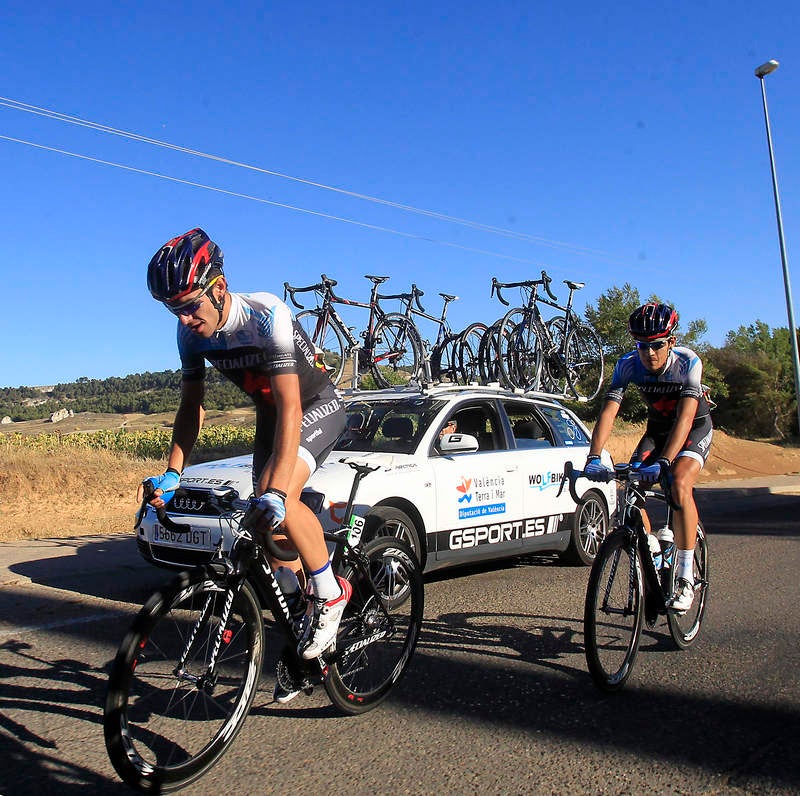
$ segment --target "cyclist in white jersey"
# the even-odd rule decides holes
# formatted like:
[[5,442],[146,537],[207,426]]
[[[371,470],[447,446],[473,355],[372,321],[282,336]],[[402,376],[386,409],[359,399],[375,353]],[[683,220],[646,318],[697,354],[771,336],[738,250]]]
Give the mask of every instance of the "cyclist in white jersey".
[[[584,470],[588,478],[603,478],[607,469],[600,461],[600,454],[610,435],[627,384],[635,384],[649,407],[646,431],[633,454],[632,461],[643,481],[657,481],[663,473],[670,479],[673,498],[679,508],[673,511],[673,520],[676,548],[676,588],[666,605],[677,613],[685,613],[692,605],[694,594],[693,560],[698,514],[692,491],[700,471],[708,457],[713,432],[708,405],[701,382],[703,365],[696,353],[688,348],[676,346],[675,330],[678,320],[677,312],[668,305],[652,302],[640,307],[630,315],[628,329],[636,343],[636,349],[620,358],[615,368],[605,402],[593,432],[590,450]],[[645,527],[650,531],[647,515],[643,512]]]
[[[281,525],[308,573],[312,598],[299,651],[304,659],[316,658],[335,644],[337,629],[350,594],[350,583],[334,575],[320,524],[313,512],[299,500],[301,492],[310,475],[323,462],[345,425],[345,412],[326,373],[317,362],[314,347],[284,303],[270,293],[241,294],[228,292],[221,249],[200,229],[194,229],[165,243],[148,265],[148,286],[152,295],[178,317],[178,344],[182,365],[181,400],[175,419],[167,469],[163,475],[150,478],[155,490],[152,506],[163,506],[173,495],[203,423],[204,376],[206,360],[249,395],[255,404],[257,420],[253,462],[254,495],[250,507],[260,527]],[[294,692],[278,701],[287,701]]]

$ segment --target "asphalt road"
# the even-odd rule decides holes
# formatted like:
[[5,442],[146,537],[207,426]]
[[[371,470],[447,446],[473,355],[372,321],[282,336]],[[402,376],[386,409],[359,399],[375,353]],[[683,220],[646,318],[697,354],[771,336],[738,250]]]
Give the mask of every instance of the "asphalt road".
[[[798,551],[800,495],[776,493],[753,482],[702,491],[701,505],[711,544],[712,592],[703,634],[692,650],[673,650],[664,624],[645,634],[636,670],[625,692],[611,696],[596,691],[585,669],[581,618],[588,569],[565,567],[542,557],[436,576],[426,581],[426,625],[409,673],[382,707],[358,718],[337,717],[321,689],[281,707],[271,703],[272,675],[267,668],[254,708],[233,748],[209,774],[183,792],[189,794],[254,793],[308,794],[575,793],[795,794],[800,792],[800,588]],[[0,546],[0,795],[125,793],[106,758],[101,734],[106,668],[132,614],[166,574],[139,561],[132,537],[107,536]],[[800,480],[785,479],[786,490],[797,491]]]

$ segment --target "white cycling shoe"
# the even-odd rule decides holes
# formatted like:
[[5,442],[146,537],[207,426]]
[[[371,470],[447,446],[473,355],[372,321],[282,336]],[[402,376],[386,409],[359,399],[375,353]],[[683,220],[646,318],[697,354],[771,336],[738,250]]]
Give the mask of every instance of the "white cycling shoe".
[[317,658],[330,649],[335,647],[337,633],[342,616],[352,593],[352,587],[348,580],[336,576],[343,593],[333,600],[326,601],[316,598],[310,599],[309,606],[308,620],[305,633],[298,645],[298,652],[304,660],[310,660]]
[[667,601],[666,607],[673,612],[677,614],[684,614],[692,607],[694,596],[694,585],[686,579],[678,578],[673,595]]

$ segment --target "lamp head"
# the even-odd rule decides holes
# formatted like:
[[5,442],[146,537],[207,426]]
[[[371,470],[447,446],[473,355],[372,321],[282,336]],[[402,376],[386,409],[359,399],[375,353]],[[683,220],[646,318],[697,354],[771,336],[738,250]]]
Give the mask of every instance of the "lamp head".
[[779,64],[777,60],[773,59],[759,66],[755,70],[755,76],[763,80],[764,77],[773,72],[778,68]]

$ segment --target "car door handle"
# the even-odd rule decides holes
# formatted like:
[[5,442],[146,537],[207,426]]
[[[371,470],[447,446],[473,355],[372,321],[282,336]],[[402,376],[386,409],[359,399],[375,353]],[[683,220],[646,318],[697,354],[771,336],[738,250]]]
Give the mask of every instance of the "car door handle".
[[514,465],[507,465],[506,468],[506,472],[514,472],[518,470],[518,466]]

